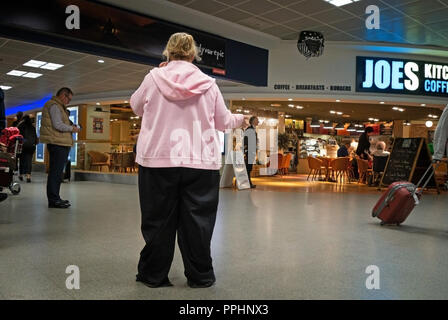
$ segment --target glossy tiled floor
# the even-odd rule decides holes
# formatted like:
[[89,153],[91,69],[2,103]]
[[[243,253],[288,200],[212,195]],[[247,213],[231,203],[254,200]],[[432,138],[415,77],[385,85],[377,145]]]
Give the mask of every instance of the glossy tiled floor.
[[[376,190],[356,185],[343,186],[327,183],[304,183],[303,177],[256,179],[257,189],[249,191],[222,190],[212,249],[217,279],[216,286],[205,289],[191,289],[186,286],[181,259],[177,250],[170,275],[174,288],[151,289],[135,282],[136,264],[143,243],[139,230],[140,221],[136,186],[88,182],[74,182],[63,185],[63,197],[71,200],[73,204],[69,210],[50,209],[46,208],[44,175],[37,175],[32,184],[24,184],[22,193],[0,204],[0,298],[5,299],[448,299],[448,209],[448,194],[429,194],[402,227],[382,227],[369,214],[379,195]],[[67,275],[65,271],[68,265],[78,265],[81,275],[80,290],[67,290],[65,284]],[[370,264],[380,268],[380,290],[367,290],[365,284],[368,275],[364,272]]]

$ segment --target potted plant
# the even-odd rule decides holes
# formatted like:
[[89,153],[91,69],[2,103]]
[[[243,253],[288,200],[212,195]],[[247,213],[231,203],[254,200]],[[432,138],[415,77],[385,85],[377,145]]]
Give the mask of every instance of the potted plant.
[[282,133],[278,134],[278,150],[280,154],[283,154],[285,150],[287,150],[289,146],[289,140],[290,140],[287,134],[285,133]]

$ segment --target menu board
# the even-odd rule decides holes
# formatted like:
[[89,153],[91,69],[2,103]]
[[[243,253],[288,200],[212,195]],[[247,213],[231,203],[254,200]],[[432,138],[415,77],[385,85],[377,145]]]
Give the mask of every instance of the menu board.
[[[380,186],[386,185],[386,186],[398,181],[409,181],[415,184],[417,184],[428,168],[431,164],[432,160],[425,138],[396,138],[394,142],[393,148],[384,172]],[[434,177],[433,175],[427,186],[435,188],[439,191]]]
[[388,185],[398,181],[410,181],[421,149],[425,138],[396,138],[394,142],[393,148],[387,164],[382,178],[381,185]]

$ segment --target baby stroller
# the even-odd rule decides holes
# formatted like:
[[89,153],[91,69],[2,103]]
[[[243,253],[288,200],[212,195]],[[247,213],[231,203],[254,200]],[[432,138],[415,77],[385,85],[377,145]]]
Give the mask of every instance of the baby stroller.
[[15,195],[19,194],[21,190],[21,187],[19,183],[14,181],[14,174],[17,169],[17,156],[21,153],[23,144],[23,137],[18,129],[14,127],[10,127],[2,130],[0,138],[0,192],[5,188],[9,188],[12,194]]

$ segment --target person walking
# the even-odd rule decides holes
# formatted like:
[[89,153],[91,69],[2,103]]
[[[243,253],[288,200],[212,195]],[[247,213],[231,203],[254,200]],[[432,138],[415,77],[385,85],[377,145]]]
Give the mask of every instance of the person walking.
[[439,120],[434,134],[434,138],[433,143],[434,149],[433,160],[436,162],[440,162],[447,155],[448,141],[448,104],[447,104]]
[[4,97],[4,93],[3,89],[0,88],[0,134],[3,129],[6,128],[6,119],[5,110]]
[[215,223],[218,203],[221,160],[220,144],[217,130],[240,127],[245,119],[243,115],[233,115],[227,108],[221,93],[214,79],[206,75],[191,62],[199,59],[196,44],[192,36],[185,33],[174,33],[169,39],[163,53],[167,60],[148,74],[131,98],[130,103],[134,113],[142,118],[142,125],[138,140],[136,161],[139,165],[138,181],[141,213],[141,231],[146,244],[140,254],[136,280],[150,287],[172,286],[168,276],[174,255],[176,234],[183,261],[187,284],[193,288],[208,287],[214,284],[216,279],[212,263],[210,244]]
[[26,179],[27,183],[31,183],[32,160],[36,149],[36,145],[39,143],[35,128],[29,115],[25,115],[22,119],[18,126],[20,132],[24,139],[20,161],[19,179],[23,182],[23,176],[26,175]]
[[253,184],[251,180],[251,173],[253,166],[256,162],[257,148],[257,138],[256,127],[258,124],[258,117],[252,116],[249,120],[249,126],[244,132],[244,156],[246,168],[251,189],[252,188],[256,188],[256,185]]
[[67,200],[62,200],[59,195],[60,191],[60,187],[62,180],[62,175],[68,156],[70,149],[73,145],[73,140],[72,133],[79,133],[79,128],[75,125],[70,125],[70,121],[66,111],[66,105],[69,104],[73,96],[71,89],[63,87],[43,106],[40,134],[40,142],[47,144],[47,149],[49,153],[49,169],[47,183],[47,195],[49,208],[68,208],[71,203]]
[[[6,128],[6,118],[5,113],[4,96],[4,92],[0,87],[0,137],[3,129]],[[0,191],[0,202],[1,202],[7,199],[7,197],[8,197],[6,193],[1,193]]]
[[12,123],[12,127],[18,127],[18,125],[22,120],[23,116],[23,112],[22,111],[18,111],[20,112],[17,112],[16,116],[16,120]]

